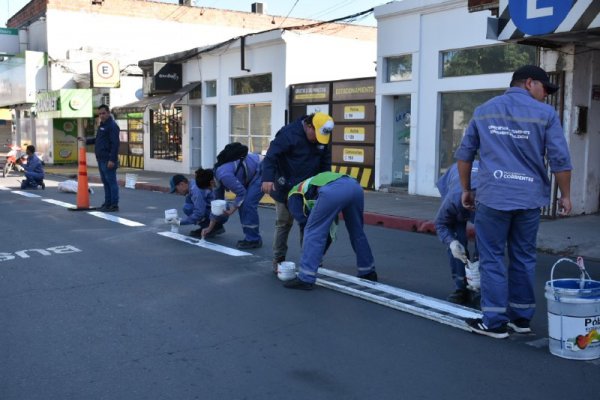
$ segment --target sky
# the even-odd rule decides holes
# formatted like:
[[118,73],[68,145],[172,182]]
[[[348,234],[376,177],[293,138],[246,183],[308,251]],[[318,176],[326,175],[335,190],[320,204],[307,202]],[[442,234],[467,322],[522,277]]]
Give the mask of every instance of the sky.
[[[306,18],[320,20],[329,20],[353,14],[389,2],[388,0],[270,0],[261,1],[266,7],[266,13],[271,15],[282,16],[288,16],[298,18]],[[200,7],[205,7],[226,9],[242,11],[251,11],[251,5],[256,0],[192,0],[193,4]],[[29,2],[29,0],[0,0],[0,26],[6,26],[6,21],[13,15]],[[371,13],[365,18],[355,22],[361,24],[365,25],[376,26],[376,22]],[[178,4],[178,0],[162,0],[161,2]]]

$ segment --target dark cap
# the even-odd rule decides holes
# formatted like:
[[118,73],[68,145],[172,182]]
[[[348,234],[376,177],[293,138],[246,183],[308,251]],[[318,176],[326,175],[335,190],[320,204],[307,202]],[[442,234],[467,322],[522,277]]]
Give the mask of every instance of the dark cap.
[[179,183],[188,181],[186,177],[180,174],[177,174],[170,178],[170,193],[172,193],[176,191],[176,187]]
[[525,80],[529,78],[539,81],[543,84],[548,94],[554,94],[558,89],[560,87],[552,83],[551,83],[548,75],[545,70],[539,67],[532,65],[526,65],[516,70],[513,75],[512,78],[513,81],[521,80]]

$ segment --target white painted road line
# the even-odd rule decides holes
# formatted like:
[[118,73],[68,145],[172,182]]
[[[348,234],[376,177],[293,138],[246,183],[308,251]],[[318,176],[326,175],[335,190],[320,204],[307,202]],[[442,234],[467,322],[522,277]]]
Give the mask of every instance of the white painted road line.
[[89,211],[88,214],[107,220],[118,223],[128,226],[132,227],[136,227],[145,226],[145,224],[130,220],[123,218],[118,217],[114,215],[102,212],[96,211]]
[[39,198],[42,196],[28,192],[22,191],[18,191],[18,190],[16,191],[12,191],[12,193],[20,195],[26,197],[35,198]]
[[465,322],[465,318],[481,318],[482,314],[479,311],[453,304],[448,302],[383,284],[364,280],[345,274],[340,273],[323,268],[319,268],[320,277],[316,283],[321,286],[383,305],[392,308],[465,330],[470,331]]
[[210,250],[219,252],[228,255],[236,257],[243,256],[249,256],[253,254],[246,252],[213,243],[203,240],[192,238],[192,237],[168,231],[164,231],[162,232],[158,232],[159,235],[167,237]]
[[5,191],[10,191],[13,189],[7,188],[9,187],[0,186],[0,190]]
[[58,200],[50,199],[42,199],[42,201],[49,203],[67,208],[70,208],[75,209],[77,205],[73,204],[64,202]]

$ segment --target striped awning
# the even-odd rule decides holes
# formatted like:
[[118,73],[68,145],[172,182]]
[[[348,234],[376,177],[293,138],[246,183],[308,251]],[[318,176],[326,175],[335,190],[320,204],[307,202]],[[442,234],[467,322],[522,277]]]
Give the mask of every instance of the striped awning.
[[488,37],[504,41],[522,41],[531,38],[533,42],[537,39],[554,40],[558,43],[569,41],[600,41],[600,0],[564,0],[538,5],[542,3],[534,0],[500,0],[498,18],[491,18],[488,31]]
[[141,100],[120,106],[113,107],[111,111],[115,114],[120,115],[131,113],[144,112],[146,108],[161,109],[170,109],[186,95],[198,87],[202,83],[198,82],[194,82],[185,85],[174,93],[167,94],[148,97],[145,97]]

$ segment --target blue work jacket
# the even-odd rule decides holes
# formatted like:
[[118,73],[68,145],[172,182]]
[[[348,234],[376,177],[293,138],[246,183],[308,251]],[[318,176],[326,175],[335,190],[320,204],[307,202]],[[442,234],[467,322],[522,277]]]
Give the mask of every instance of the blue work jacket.
[[215,197],[218,199],[224,199],[224,194],[225,190],[233,192],[236,196],[234,200],[234,205],[239,208],[245,199],[247,189],[251,182],[256,179],[260,179],[261,160],[259,155],[253,153],[249,153],[242,162],[242,166],[238,168],[240,161],[234,161],[226,163],[220,166],[214,171],[217,184],[217,188],[215,191]]
[[118,160],[118,154],[120,139],[119,140],[120,129],[112,117],[110,117],[105,122],[101,123],[94,138],[86,138],[86,144],[95,144],[95,153],[97,161],[112,161],[116,164]]

